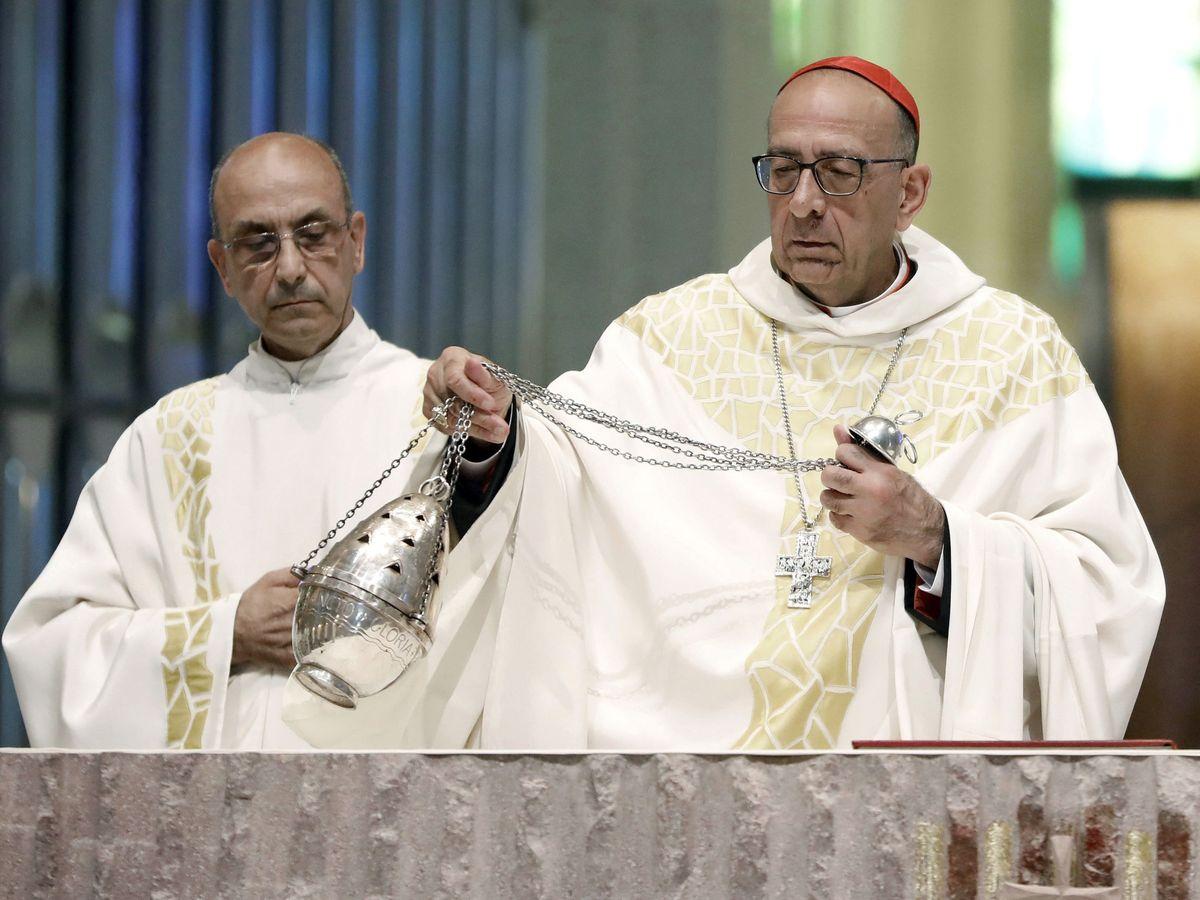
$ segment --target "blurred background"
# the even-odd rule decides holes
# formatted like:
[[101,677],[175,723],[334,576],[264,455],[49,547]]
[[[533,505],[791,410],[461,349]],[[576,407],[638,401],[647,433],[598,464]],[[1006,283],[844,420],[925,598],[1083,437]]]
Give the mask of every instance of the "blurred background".
[[[1200,479],[1192,472],[1200,421],[1200,0],[794,0],[0,0],[0,626],[52,552],[85,483],[129,421],[169,389],[230,368],[255,336],[212,272],[205,253],[208,173],[223,150],[257,133],[282,128],[325,138],[339,151],[369,225],[366,270],[355,283],[355,305],[382,335],[427,356],[461,343],[540,381],[583,364],[604,326],[636,300],[702,273],[729,269],[767,232],[766,208],[748,160],[764,147],[767,109],[782,78],[801,63],[844,52],[865,56],[891,68],[915,94],[922,112],[921,157],[934,168],[932,197],[917,224],[946,242],[977,272],[1053,313],[1082,357],[1114,419],[1124,470],[1162,555],[1168,578],[1168,609],[1128,737],[1166,737],[1200,748],[1200,689],[1192,667],[1200,634]],[[22,745],[25,737],[6,665],[0,658],[0,745]]]

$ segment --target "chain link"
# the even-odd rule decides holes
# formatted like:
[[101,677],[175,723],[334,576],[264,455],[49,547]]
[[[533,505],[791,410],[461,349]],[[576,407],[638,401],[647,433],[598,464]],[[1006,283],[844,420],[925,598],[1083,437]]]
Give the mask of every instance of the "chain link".
[[[784,381],[784,377],[778,339],[778,322],[772,318],[771,323],[771,333],[773,358],[785,432],[790,458],[797,459]],[[899,338],[877,392],[866,414],[868,417],[873,415],[887,387],[901,354],[908,329],[907,325],[900,333]],[[823,509],[819,506],[810,520],[807,511],[807,498],[798,470],[793,470],[793,475],[798,494],[801,518],[806,531],[813,531]]]
[[[471,422],[475,410],[474,406],[458,400],[459,407],[454,428],[449,437],[443,456],[439,474],[429,481],[439,479],[444,487],[444,502],[448,512],[459,474],[468,439]],[[444,547],[445,529],[439,531],[434,552],[430,557],[424,580],[425,588],[420,608],[422,617],[426,616],[430,599],[436,587],[435,578]],[[452,403],[446,402],[435,410],[429,424],[444,422]]]
[[[485,368],[519,398],[567,433],[599,450],[630,461],[665,468],[704,471],[753,471],[758,470],[817,471],[829,465],[838,465],[834,459],[787,459],[746,449],[703,442],[664,428],[642,425],[622,419],[550,391],[491,362],[484,362]],[[614,447],[581,432],[552,413],[551,409],[620,433],[626,437],[694,461],[687,461],[648,457]]]
[[458,417],[460,427],[463,420],[467,422],[466,429],[456,428],[452,439],[457,438],[459,430],[463,430],[463,437],[456,446],[457,457],[450,468],[449,458],[451,454],[449,450],[443,457],[441,474],[444,479],[448,472],[451,477],[446,482],[451,491],[457,479],[459,464],[466,441],[465,432],[468,428],[473,408],[455,397],[435,408],[431,417],[416,434],[399,456],[390,463],[363,494],[308,555],[303,561],[292,567],[292,572],[300,577],[307,571],[308,566],[336,535],[360,510],[382,484],[411,453],[434,425],[443,421],[451,408],[455,405],[462,407]]
[[[641,425],[615,416],[553,392],[488,360],[483,366],[516,396],[564,431],[596,449],[629,461],[665,468],[700,471],[750,471],[773,470],[792,472],[800,496],[802,520],[810,531],[821,511],[810,520],[807,515],[806,501],[800,474],[840,464],[833,458],[797,458],[786,399],[776,321],[771,322],[773,356],[790,458],[696,440],[665,428]],[[292,569],[300,574],[354,516],[435,425],[444,424],[453,406],[460,407],[436,478],[445,486],[437,492],[450,499],[457,482],[474,408],[457,398],[451,398],[433,410],[433,415],[408,444],[300,564]],[[604,443],[563,421],[550,410],[592,423],[690,461],[648,457]],[[903,329],[867,415],[873,415],[885,391],[899,359],[908,329]]]

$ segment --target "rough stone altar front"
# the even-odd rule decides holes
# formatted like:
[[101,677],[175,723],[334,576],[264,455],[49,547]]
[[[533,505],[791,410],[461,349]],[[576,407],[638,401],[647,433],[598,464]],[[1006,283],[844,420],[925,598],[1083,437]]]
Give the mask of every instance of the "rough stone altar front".
[[0,751],[0,894],[5,896],[312,897],[429,896],[524,897],[990,897],[1003,881],[1051,884],[1049,835],[1072,834],[1076,848],[1072,885],[1117,885],[1130,898],[1199,896],[1194,832],[1200,820],[1200,758],[1189,754],[1111,755],[842,754],[727,756],[665,755],[281,754],[76,754]]

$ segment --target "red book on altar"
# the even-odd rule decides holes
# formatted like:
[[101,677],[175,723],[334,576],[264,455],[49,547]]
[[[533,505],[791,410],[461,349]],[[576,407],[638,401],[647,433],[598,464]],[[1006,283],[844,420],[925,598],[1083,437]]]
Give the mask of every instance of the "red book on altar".
[[1110,741],[910,741],[888,740],[852,740],[852,748],[866,750],[975,750],[979,751],[998,750],[1022,750],[1035,751],[1058,750],[1125,750],[1132,751],[1177,749],[1176,742],[1168,739],[1138,739]]

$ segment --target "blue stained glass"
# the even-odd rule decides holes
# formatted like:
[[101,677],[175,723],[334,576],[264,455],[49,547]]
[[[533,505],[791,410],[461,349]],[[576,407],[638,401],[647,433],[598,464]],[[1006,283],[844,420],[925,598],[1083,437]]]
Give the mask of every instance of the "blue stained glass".
[[208,38],[211,14],[207,0],[191,0],[188,10],[187,49],[188,84],[187,111],[187,148],[184,251],[186,301],[190,310],[197,315],[202,315],[208,304],[208,261],[204,249],[210,229],[207,192],[211,166],[210,153],[212,122],[212,102],[211,93],[212,51]]
[[276,126],[277,58],[278,50],[275,17],[275,3],[271,0],[253,0],[251,11],[251,42],[250,105],[251,130],[254,135],[273,130]]
[[425,85],[424,74],[427,49],[424,42],[425,18],[423,4],[411,2],[403,4],[399,13],[397,41],[397,75],[394,87],[395,121],[393,204],[394,221],[404,225],[392,228],[390,236],[394,261],[390,297],[392,312],[393,334],[403,342],[415,342],[421,332],[422,227],[418,227],[423,215],[423,151],[422,104]]
[[[0,550],[0,625],[6,622],[19,600],[48,560],[56,536],[53,532],[55,493],[53,476],[37,472],[48,468],[48,420],[44,417],[13,416],[8,423],[11,429],[23,429],[26,434],[24,452],[33,454],[28,464],[16,455],[5,461],[0,487],[6,539]],[[0,746],[24,744],[25,736],[7,663],[0,654]]]
[[36,12],[36,139],[39,150],[34,173],[35,185],[35,260],[36,274],[42,281],[53,282],[58,275],[58,202],[61,150],[59,128],[60,91],[59,80],[63,49],[60,38],[62,10],[60,0],[46,0],[38,4]]
[[140,107],[140,70],[142,49],[139,45],[140,10],[135,0],[119,0],[116,10],[113,56],[116,118],[114,128],[113,158],[112,235],[124,237],[110,241],[109,293],[116,305],[125,310],[131,309],[136,260],[137,242],[133,237],[138,234],[137,212],[139,185],[138,171],[140,156],[139,124],[142,111]]
[[331,78],[329,60],[331,0],[309,0],[307,7],[306,87],[305,99],[306,103],[305,127],[308,134],[326,141],[329,139],[330,101]]
[[354,72],[354,153],[352,183],[352,193],[367,205],[373,194],[373,174],[375,170],[375,127],[377,120],[374,114],[378,100],[378,49],[374,38],[378,31],[377,10],[374,2],[361,2],[355,5]]
[[[376,39],[379,32],[378,7],[376,3],[363,0],[355,5],[354,52],[354,129],[352,191],[357,206],[365,212],[369,222],[374,214],[377,167],[377,124],[379,53]],[[374,268],[369,266],[358,276],[354,294],[354,304],[370,322],[374,319],[379,298],[375,287],[377,280]]]

